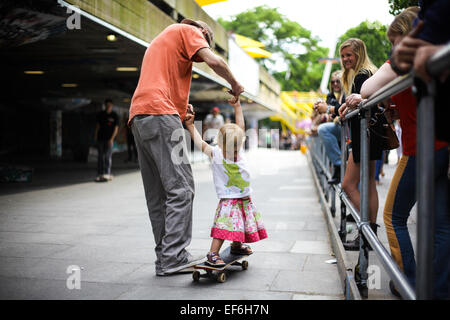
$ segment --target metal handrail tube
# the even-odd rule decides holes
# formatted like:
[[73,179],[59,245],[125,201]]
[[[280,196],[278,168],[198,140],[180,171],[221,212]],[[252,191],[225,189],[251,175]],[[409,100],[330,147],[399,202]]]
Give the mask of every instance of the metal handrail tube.
[[[369,142],[369,138],[366,133],[370,116],[370,110],[364,110],[362,114],[360,122],[360,195],[360,206],[361,224],[369,224],[369,161],[370,157]],[[365,244],[364,238],[360,236],[359,264],[359,269],[360,281],[359,285],[364,291],[367,290],[367,283],[368,275],[367,271],[368,267],[368,248]],[[361,235],[361,230],[359,230],[360,235]]]
[[412,287],[409,283],[407,279],[391,256],[367,223],[362,225],[359,213],[354,206],[346,194],[342,190],[341,194],[341,198],[348,208],[353,216],[358,227],[362,232],[379,258],[385,270],[393,281],[398,291],[399,291],[403,298],[411,300],[415,300],[416,296]]
[[330,179],[331,175],[326,168],[326,167],[323,163],[323,162],[318,155],[314,152],[312,153],[314,157],[314,158],[317,162],[321,168],[325,176],[329,179]]
[[361,102],[359,108],[354,110],[349,113],[345,115],[344,120],[347,120],[356,116],[363,110],[367,110],[371,107],[378,104],[396,94],[410,87],[414,84],[414,73],[410,73],[399,77],[395,79],[378,90],[370,96],[368,100]]
[[[385,270],[389,275],[398,290],[404,299],[408,299],[415,300],[415,294],[413,289],[407,280],[405,276],[398,267],[396,263],[370,227],[366,224],[362,224],[359,211],[358,211],[350,200],[347,194],[343,191],[339,185],[334,185],[335,190],[339,193],[340,198],[352,215],[358,227],[365,236],[379,258]],[[314,148],[310,148],[311,154],[320,166],[319,157],[314,150],[319,147],[317,144],[318,140],[314,140],[315,145]],[[323,171],[326,168],[320,167]],[[344,158],[345,154],[343,154]]]
[[419,104],[417,114],[417,166],[416,168],[417,194],[417,265],[416,272],[417,298],[421,300],[424,299],[432,299],[433,295],[433,283],[434,229],[434,212],[435,214],[434,201],[435,178],[434,171],[434,96],[434,88],[433,83],[427,85],[428,89],[425,96],[423,96]]
[[350,210],[350,213],[353,217],[357,225],[358,225],[361,223],[361,219],[359,213],[359,212],[355,207],[351,201],[348,197],[348,195],[343,191],[341,191],[340,195],[341,199],[349,210]]
[[385,248],[381,243],[378,238],[368,224],[361,224],[361,230],[367,240],[371,246],[375,251],[386,272],[387,272],[394,283],[396,288],[404,299],[415,300],[416,296],[414,290],[408,281],[406,277],[400,269],[397,264]]
[[449,69],[450,67],[450,43],[447,43],[444,47],[443,49],[439,50],[436,54],[431,57],[427,63],[426,68],[429,74],[433,76],[438,76],[445,70]]

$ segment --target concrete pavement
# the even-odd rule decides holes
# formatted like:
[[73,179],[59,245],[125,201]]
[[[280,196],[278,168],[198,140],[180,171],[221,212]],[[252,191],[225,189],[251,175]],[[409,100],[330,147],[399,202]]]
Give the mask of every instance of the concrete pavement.
[[[233,272],[223,285],[205,278],[194,284],[190,274],[156,277],[154,269],[154,241],[146,209],[143,188],[139,170],[125,169],[110,183],[94,183],[91,179],[51,187],[23,188],[0,196],[0,299],[221,299],[344,299],[336,265],[324,262],[332,258],[327,229],[306,159],[300,152],[259,149],[247,153],[252,173],[253,201],[260,210],[268,232],[268,239],[251,245],[255,252],[249,259],[249,270]],[[193,164],[196,193],[194,205],[193,238],[188,249],[195,254],[206,254],[210,244],[209,232],[217,203],[209,163],[203,162]],[[80,289],[68,289],[68,279],[74,279],[73,265],[80,267]],[[64,179],[64,171],[51,179]]]

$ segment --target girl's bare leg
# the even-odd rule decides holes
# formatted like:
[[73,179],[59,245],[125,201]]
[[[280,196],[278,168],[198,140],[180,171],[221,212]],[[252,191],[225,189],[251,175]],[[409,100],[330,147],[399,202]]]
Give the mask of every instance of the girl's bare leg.
[[[358,188],[358,185],[360,181],[360,164],[354,162],[353,157],[353,153],[351,152],[348,159],[347,168],[342,185],[342,187],[354,205],[357,210],[360,211],[360,192]],[[369,222],[376,223],[377,214],[378,208],[378,196],[376,188],[376,183],[374,178],[375,172],[375,161],[370,161],[369,176]]]
[[219,253],[222,246],[224,242],[224,240],[222,239],[213,238],[210,249],[210,252],[214,252]]

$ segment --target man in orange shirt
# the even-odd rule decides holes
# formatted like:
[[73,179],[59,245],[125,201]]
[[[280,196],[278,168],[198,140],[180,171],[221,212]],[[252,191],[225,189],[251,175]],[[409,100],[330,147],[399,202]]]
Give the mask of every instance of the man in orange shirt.
[[152,41],[144,56],[139,81],[131,102],[129,123],[135,138],[148,209],[156,245],[155,250],[157,259],[155,263],[156,274],[161,276],[170,274],[201,262],[204,257],[194,257],[185,250],[192,238],[192,207],[194,195],[194,184],[191,168],[186,154],[182,152],[182,161],[174,161],[174,156],[180,156],[178,151],[180,143],[185,144],[184,135],[175,134],[183,129],[182,123],[187,112],[193,112],[192,107],[187,105],[192,75],[192,62],[204,62],[231,85],[232,100],[237,101],[244,89],[236,80],[224,60],[212,52],[213,32],[205,22],[186,19],[180,23],[169,26]]

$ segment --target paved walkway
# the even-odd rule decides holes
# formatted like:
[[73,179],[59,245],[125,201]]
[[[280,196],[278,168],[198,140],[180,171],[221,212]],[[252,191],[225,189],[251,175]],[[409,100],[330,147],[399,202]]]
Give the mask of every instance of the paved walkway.
[[[15,187],[13,191],[0,196],[0,299],[232,299],[344,299],[336,265],[325,263],[332,258],[326,227],[306,159],[301,153],[261,149],[250,152],[248,156],[253,175],[254,202],[261,211],[270,238],[252,245],[255,252],[249,259],[249,270],[232,272],[224,285],[205,279],[195,284],[189,274],[156,278],[154,271],[154,242],[146,209],[140,172],[128,168],[117,172],[114,181],[107,183],[93,183],[90,179],[49,187],[44,184],[37,188]],[[193,167],[196,189],[194,208],[193,238],[189,249],[194,253],[205,254],[210,245],[209,230],[217,202],[208,163],[195,163]],[[67,289],[68,267],[73,265],[81,267],[81,289]],[[52,175],[55,181],[64,180],[70,169]],[[91,169],[80,170],[79,175],[90,175]]]

